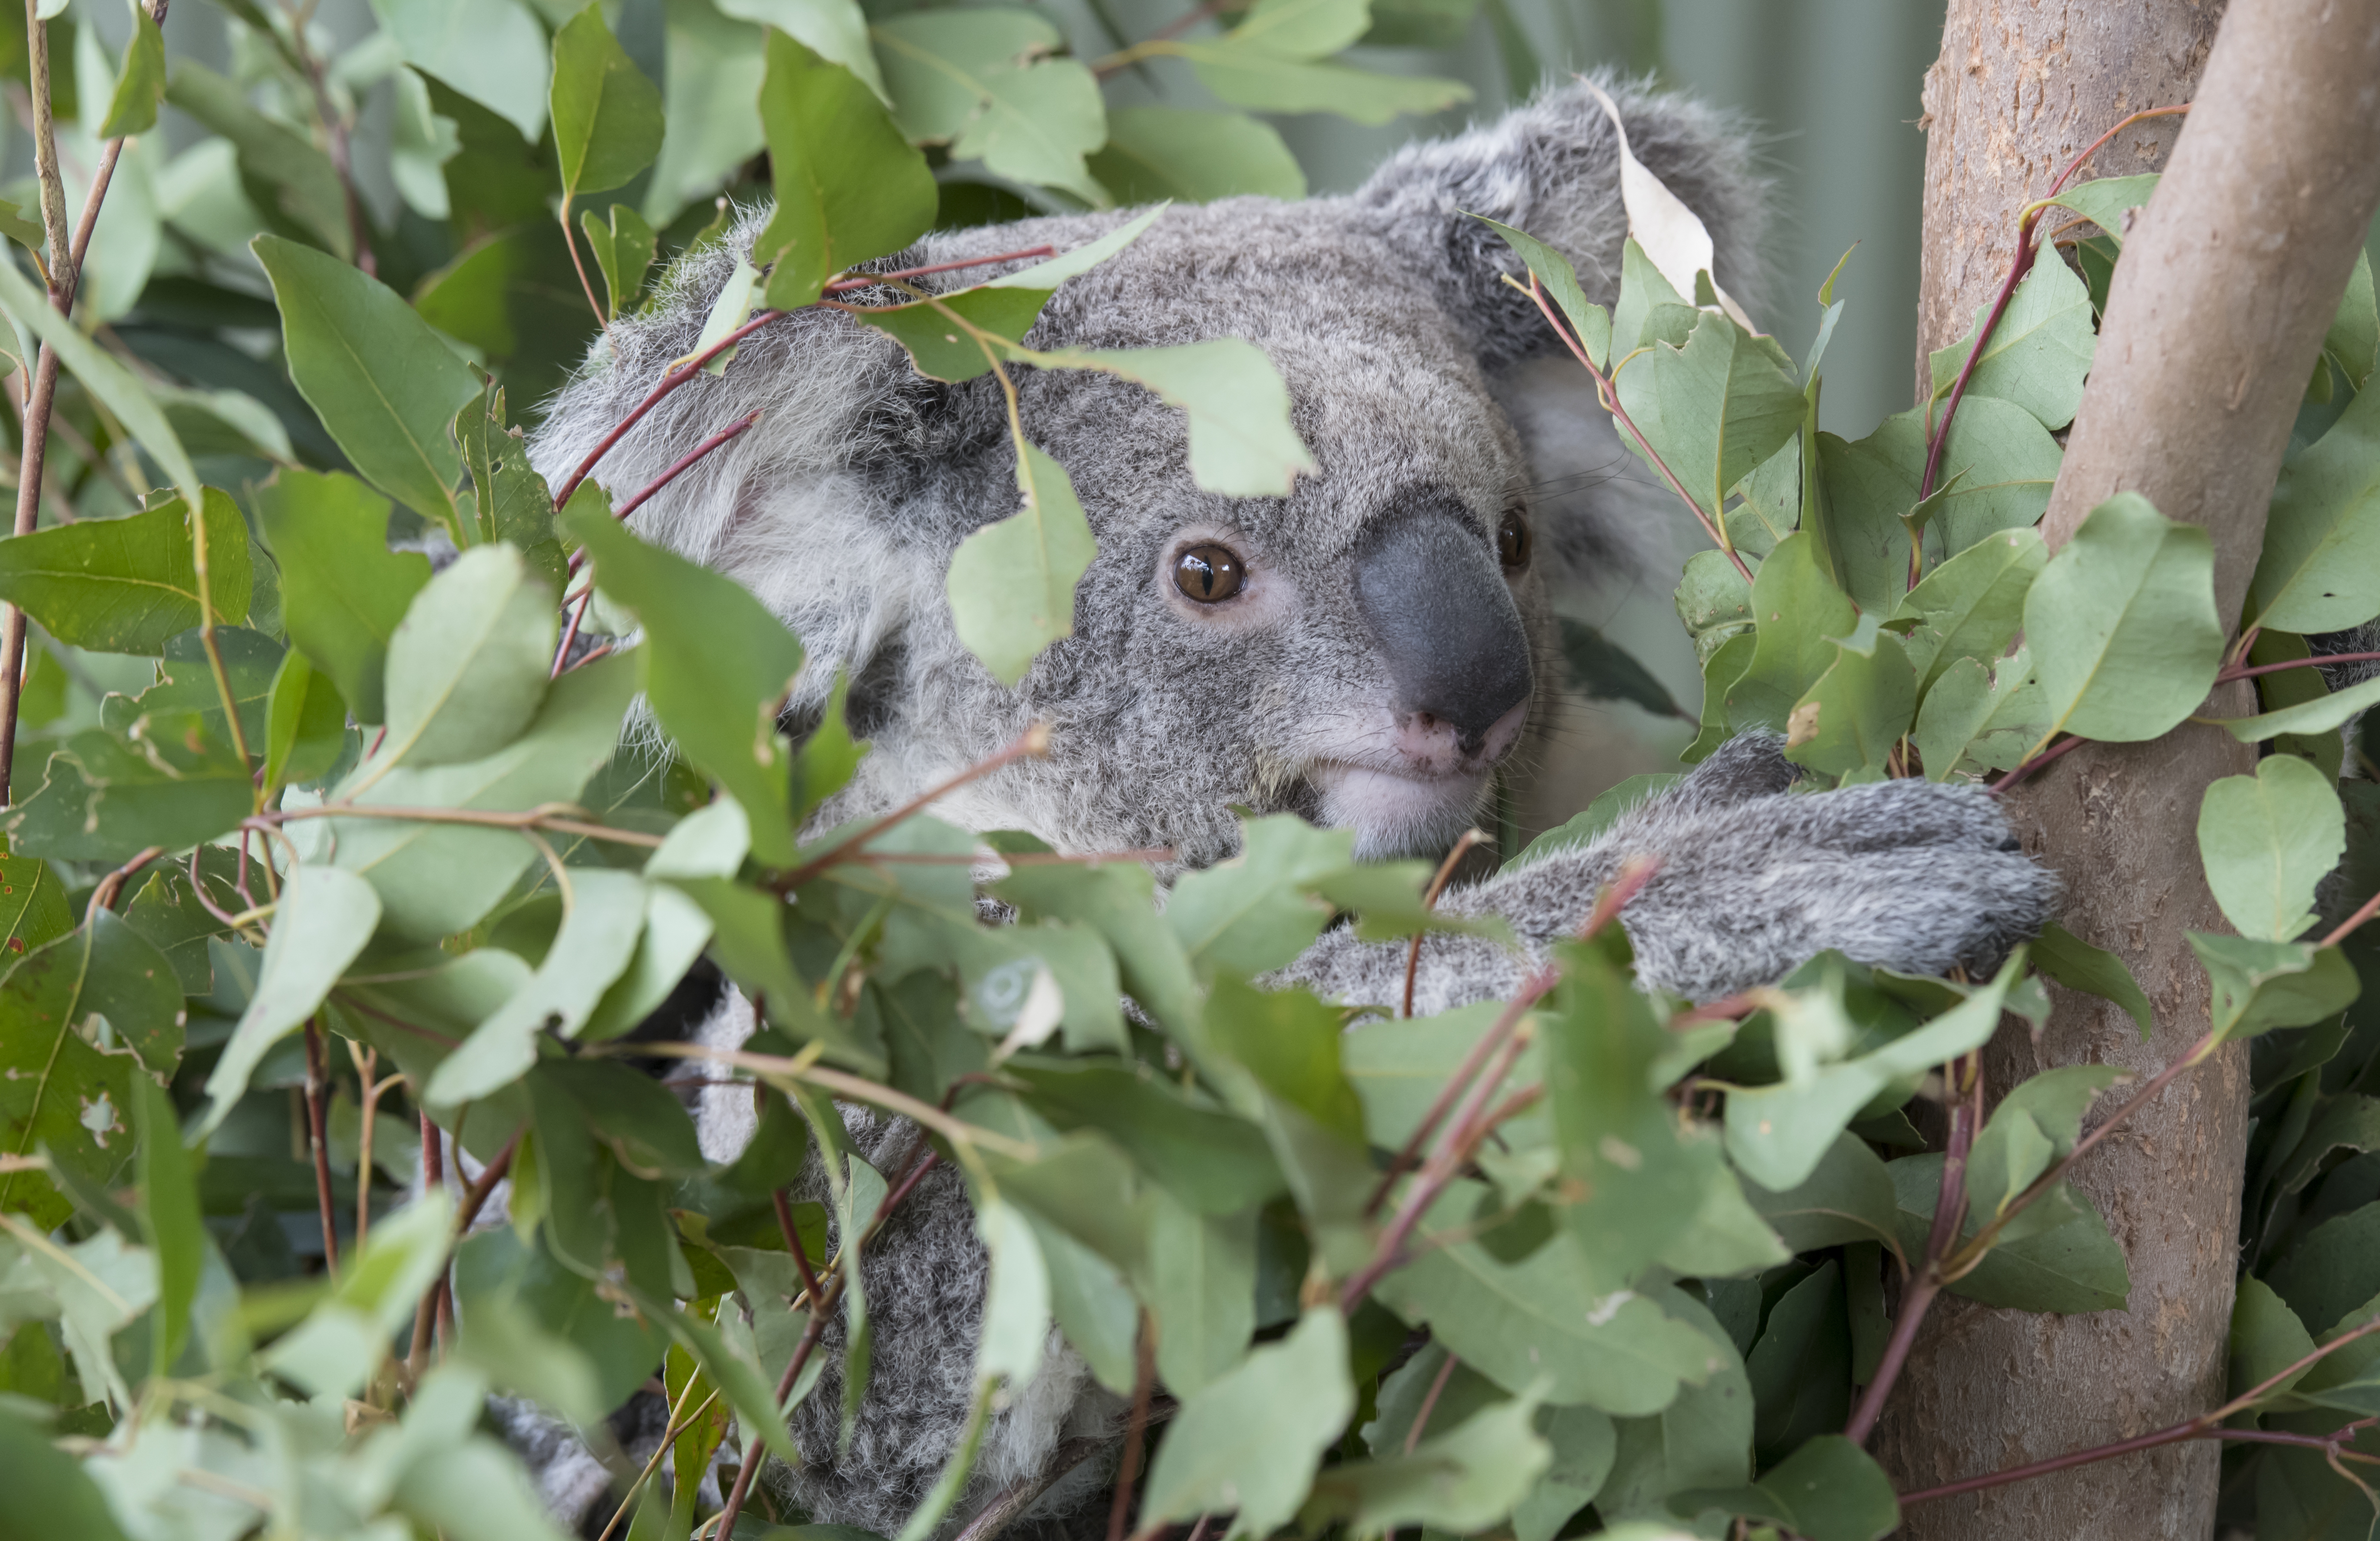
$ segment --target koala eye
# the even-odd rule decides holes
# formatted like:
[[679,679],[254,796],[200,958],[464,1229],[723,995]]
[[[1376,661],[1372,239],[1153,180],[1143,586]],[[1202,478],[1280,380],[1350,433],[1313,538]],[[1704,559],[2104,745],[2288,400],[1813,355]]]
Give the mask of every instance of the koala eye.
[[1240,558],[1227,548],[1216,543],[1203,543],[1185,550],[1175,560],[1173,577],[1176,588],[1186,597],[1200,603],[1216,603],[1234,596],[1242,588],[1245,574]]
[[1498,531],[1498,550],[1502,565],[1508,569],[1517,569],[1526,565],[1532,552],[1533,542],[1530,528],[1521,511],[1516,508],[1505,511]]

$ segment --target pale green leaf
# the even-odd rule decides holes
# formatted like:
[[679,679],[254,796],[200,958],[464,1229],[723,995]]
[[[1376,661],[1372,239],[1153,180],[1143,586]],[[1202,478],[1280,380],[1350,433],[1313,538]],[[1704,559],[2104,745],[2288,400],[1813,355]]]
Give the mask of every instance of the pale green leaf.
[[205,1086],[212,1103],[203,1127],[217,1127],[246,1089],[250,1075],[268,1050],[315,1013],[333,986],[370,939],[382,916],[382,901],[370,885],[348,870],[309,863],[293,868],[285,877],[254,994]]
[[662,99],[659,89],[638,70],[605,25],[601,6],[591,4],[554,34],[549,104],[565,198],[619,187],[653,162],[663,136]]
[[2036,578],[2024,601],[2025,630],[2035,673],[2046,700],[2050,727],[2105,741],[2133,742],[2157,738],[2187,717],[2210,690],[2222,656],[2225,634],[2214,609],[2212,545],[2204,530],[2168,520],[2137,493],[2119,493],[2097,506]]
[[1036,446],[1021,444],[1016,474],[1025,506],[1016,514],[979,528],[959,544],[949,569],[946,589],[959,639],[1003,685],[1015,685],[1048,644],[1073,634],[1075,587],[1098,552],[1089,527],[1065,469]]
[[2273,755],[2259,761],[2254,775],[2222,777],[2206,786],[2198,818],[2197,839],[2209,886],[2226,916],[2243,936],[2276,941],[2292,940],[2313,925],[2315,889],[2337,866],[2346,848],[2345,815],[2331,779],[2295,756]]

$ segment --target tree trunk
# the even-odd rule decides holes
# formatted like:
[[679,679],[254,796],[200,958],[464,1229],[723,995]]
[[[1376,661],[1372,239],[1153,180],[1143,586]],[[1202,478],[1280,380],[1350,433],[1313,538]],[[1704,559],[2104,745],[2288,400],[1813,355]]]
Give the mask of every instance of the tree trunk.
[[[1941,55],[1925,77],[1920,126],[1926,135],[1916,392],[1921,401],[1931,392],[1927,355],[1964,335],[2002,281],[2014,248],[2017,210],[2042,194],[2077,153],[2131,112],[2190,101],[2223,10],[2222,0],[1949,0]],[[2160,170],[2180,129],[2180,120],[2167,117],[2132,127],[2100,151],[2080,176],[2120,176]]]
[[[2204,42],[2215,7],[2160,0],[2111,13],[2087,0],[2046,3],[2010,22],[1991,0],[1956,0],[1943,58],[1927,83],[1937,139],[1930,152],[1923,345],[1954,341],[2006,265],[2021,201],[2040,195],[2066,160],[2128,112],[2192,95],[2189,71],[2204,60],[2205,76],[2156,197],[2133,224],[2104,320],[2098,353],[2043,531],[2054,549],[2104,497],[2129,489],[2213,536],[2219,613],[2237,617],[2299,397],[2379,194],[2380,0],[2235,0],[2211,54]],[[2247,1056],[2236,1046],[2181,1079],[2076,1171],[2126,1251],[2132,1286],[2127,1310],[2063,1317],[1992,1310],[1947,1297],[1937,1305],[1878,1431],[1877,1453],[1903,1487],[1933,1484],[2138,1435],[2195,1416],[2221,1401],[2246,1135]],[[2228,929],[2203,882],[2193,831],[2206,783],[2251,769],[2253,753],[2219,732],[2188,723],[2153,745],[2085,747],[2048,768],[2010,800],[2028,843],[2064,873],[2069,928],[2123,955],[2156,1010],[2156,1032],[2145,1046],[2122,1013],[2061,989],[2040,1043],[2005,1032],[1985,1055],[1987,1082],[1998,1089],[2050,1065],[2104,1062],[2146,1072],[2171,1062],[2206,1030],[2208,988],[2182,932]],[[1904,1534],[1920,1541],[2058,1536],[2204,1538],[2214,1531],[2218,1447],[2192,1442],[1912,1510]],[[2150,170],[2156,146],[2126,133],[2103,172]],[[2244,685],[2220,689],[2205,710],[2227,716],[2253,710]],[[2070,91],[2050,91],[2035,60],[2074,77]]]

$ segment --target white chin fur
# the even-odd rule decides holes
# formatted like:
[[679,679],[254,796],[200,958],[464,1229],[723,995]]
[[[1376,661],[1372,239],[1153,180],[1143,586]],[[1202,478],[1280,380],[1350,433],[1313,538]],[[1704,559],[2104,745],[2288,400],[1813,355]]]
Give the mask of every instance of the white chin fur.
[[1418,779],[1367,768],[1340,765],[1318,768],[1311,778],[1322,794],[1322,823],[1332,828],[1353,828],[1356,832],[1354,857],[1368,861],[1439,854],[1470,825],[1487,792],[1487,773]]

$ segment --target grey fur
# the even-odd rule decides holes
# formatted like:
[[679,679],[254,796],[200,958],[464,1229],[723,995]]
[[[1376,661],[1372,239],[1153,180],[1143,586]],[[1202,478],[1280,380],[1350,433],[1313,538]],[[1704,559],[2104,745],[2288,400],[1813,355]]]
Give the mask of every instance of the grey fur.
[[[992,379],[948,386],[917,377],[897,346],[832,309],[807,310],[754,335],[727,372],[676,393],[603,460],[602,480],[622,491],[642,486],[688,443],[758,406],[764,418],[636,515],[639,533],[738,577],[801,635],[808,659],[789,710],[815,714],[840,671],[854,677],[853,718],[875,747],[822,821],[887,811],[1043,721],[1054,748],[942,800],[936,813],[972,830],[1026,829],[1069,851],[1172,845],[1169,874],[1236,850],[1235,805],[1355,826],[1366,855],[1439,849],[1478,813],[1488,766],[1465,760],[1415,792],[1393,686],[1356,602],[1350,564],[1367,528],[1434,506],[1492,556],[1504,512],[1528,507],[1545,550],[1594,568],[1629,548],[1624,486],[1531,497],[1545,466],[1617,461],[1607,429],[1588,429],[1590,450],[1550,443],[1526,372],[1552,341],[1530,305],[1497,280],[1519,264],[1466,211],[1523,226],[1571,254],[1590,298],[1614,298],[1622,231],[1614,134],[1589,95],[1571,88],[1461,138],[1402,152],[1354,195],[1288,205],[1254,198],[1172,210],[1127,250],[1058,291],[1028,340],[1038,346],[1132,347],[1238,335],[1259,343],[1281,372],[1320,470],[1282,499],[1224,499],[1192,484],[1181,416],[1136,387],[1092,372],[1017,370],[1026,431],[1070,471],[1100,549],[1077,594],[1074,630],[1008,690],[958,645],[942,591],[953,548],[1017,503],[1002,402]],[[1980,793],[1912,781],[1810,796],[1792,793],[1774,740],[1743,738],[1596,843],[1448,895],[1450,909],[1505,915],[1534,951],[1576,924],[1621,858],[1650,850],[1664,866],[1625,917],[1648,980],[1701,998],[1778,977],[1821,947],[1921,972],[1986,964],[2041,923],[2055,890]],[[983,1273],[961,1184],[933,1176],[868,1256],[876,1365],[850,1454],[836,1455],[830,1386],[796,1416],[805,1465],[770,1480],[816,1520],[895,1530],[952,1451],[964,1411]],[[549,479],[565,473],[685,352],[760,214],[721,245],[686,259],[555,402],[532,452]],[[1705,107],[1616,84],[1633,148],[1713,229],[1722,285],[1755,293],[1764,198],[1740,132]],[[1041,1379],[996,1418],[959,1519],[1069,1438],[1111,1426],[1112,1402],[1056,1341]],[[1523,963],[1490,944],[1434,940],[1425,953],[1419,1000],[1431,1011],[1510,992]],[[882,268],[1093,239],[1126,216],[1101,212],[936,235]],[[1387,1003],[1402,953],[1333,932],[1287,976],[1358,1002]],[[1228,538],[1246,558],[1250,588],[1226,611],[1194,612],[1162,578],[1170,554],[1196,538]],[[1544,703],[1557,677],[1543,562],[1508,575]],[[714,1159],[733,1153],[750,1127],[747,1095],[706,1092],[700,1130]],[[1089,1467],[1037,1511],[1060,1523],[1100,1480]],[[722,1045],[749,1032],[749,1007],[732,998],[703,1031]],[[890,1168],[911,1131],[861,1126],[861,1148]],[[982,270],[930,281],[953,288],[986,276]]]

